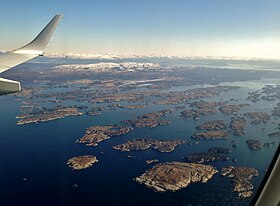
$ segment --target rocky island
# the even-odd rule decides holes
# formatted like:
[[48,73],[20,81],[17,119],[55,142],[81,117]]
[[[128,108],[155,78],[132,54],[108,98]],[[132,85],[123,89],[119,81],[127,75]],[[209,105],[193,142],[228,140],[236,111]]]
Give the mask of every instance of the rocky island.
[[231,141],[231,145],[235,150],[237,147],[237,143],[239,143],[235,140],[233,140]]
[[228,161],[229,159],[229,158],[220,153],[214,152],[198,152],[185,156],[184,159],[185,160],[188,162],[200,163],[216,161]]
[[150,160],[146,160],[146,163],[149,164],[155,163],[159,161],[156,159],[152,159]]
[[238,196],[242,198],[246,198],[251,196],[253,192],[254,187],[250,181],[254,176],[258,176],[258,172],[256,169],[247,167],[240,167],[228,166],[222,168],[221,173],[222,176],[226,176],[230,178],[233,178],[234,189],[233,190],[238,193]]
[[208,150],[208,152],[216,153],[227,154],[231,153],[231,149],[224,147],[210,147]]
[[147,105],[143,104],[136,104],[132,105],[120,106],[120,108],[127,109],[141,109],[147,107]]
[[45,122],[49,121],[63,118],[69,116],[73,116],[82,115],[83,113],[78,111],[78,109],[77,108],[69,107],[59,107],[55,109],[50,109],[46,111],[42,111],[34,113],[24,116],[18,116],[18,118],[22,118],[17,123],[17,125],[20,125],[34,123]]
[[134,92],[118,93],[109,93],[101,95],[97,97],[92,98],[90,101],[92,103],[111,103],[124,101],[129,102],[144,102],[146,96],[150,96],[152,94],[149,92],[144,92],[132,91]]
[[184,91],[170,92],[162,94],[162,92],[159,96],[164,98],[162,98],[156,101],[154,101],[154,103],[159,104],[165,104],[174,105],[182,103],[185,103],[195,99],[207,98],[219,95],[222,92],[227,92],[233,90],[238,89],[238,87],[230,86],[218,86],[214,87],[210,87],[198,88],[189,89]]
[[174,192],[183,188],[187,187],[189,184],[197,182],[207,183],[209,179],[210,179],[218,172],[213,166],[200,164],[191,163],[175,162],[168,162],[166,163],[158,164],[153,167],[145,172],[145,173],[134,179],[137,183],[141,184],[145,184],[147,187],[152,189],[157,192],[165,192],[170,191]]
[[270,119],[270,115],[268,113],[264,112],[248,112],[243,114],[245,115],[243,116],[250,118],[252,120],[251,124],[258,124],[267,123]]
[[256,102],[264,100],[269,101],[274,101],[278,99],[280,99],[280,86],[278,85],[265,85],[264,87],[259,90],[252,92],[250,92],[248,97],[247,98],[247,99],[253,101],[251,102]]
[[231,114],[233,115],[237,115],[241,108],[246,107],[244,106],[249,106],[249,104],[241,104],[237,105],[224,105],[219,108],[219,109],[222,113],[227,115]]
[[92,116],[100,115],[102,110],[103,112],[105,109],[105,107],[96,107],[92,108],[92,109],[87,111],[87,115]]
[[196,132],[190,137],[197,140],[203,140],[201,139],[208,140],[225,139],[228,139],[229,135],[229,133],[225,131],[217,130],[219,131],[212,131],[200,132]]
[[245,118],[234,118],[231,120],[230,127],[234,135],[241,136],[245,134],[245,130],[246,122],[247,122]]
[[172,110],[162,110],[160,111],[154,112],[142,115],[143,116],[138,116],[136,120],[128,120],[122,121],[122,123],[131,125],[138,128],[148,127],[153,128],[159,126],[171,124],[169,120],[165,120],[159,119],[173,112]]
[[247,138],[246,143],[251,150],[260,150],[263,146],[259,140],[249,139],[248,140]]
[[267,142],[263,144],[263,147],[268,147],[268,148],[276,144],[274,143],[276,142]]
[[228,125],[222,120],[217,120],[213,121],[207,122],[196,127],[196,129],[201,130],[209,130],[207,131],[211,130],[214,131],[215,129],[215,131],[219,130],[223,130],[228,128]]
[[133,130],[133,128],[124,126],[112,125],[108,125],[110,126],[93,126],[86,129],[86,134],[75,142],[86,144],[86,146],[97,146],[99,142],[106,140],[113,136],[117,136],[126,134]]
[[277,103],[277,106],[274,107],[272,113],[272,115],[276,117],[280,117],[280,103]]
[[220,105],[222,103],[216,102],[212,102],[200,101],[196,101],[191,103],[190,102],[190,107],[196,107],[198,109],[202,109],[209,108],[214,109]]
[[159,151],[160,152],[170,152],[174,151],[175,147],[179,145],[183,144],[186,142],[183,140],[162,140],[144,139],[135,139],[131,141],[129,141],[126,143],[113,146],[112,148],[118,150],[125,152],[130,151],[134,151],[145,150],[151,148],[152,148]]
[[98,162],[97,158],[95,156],[91,155],[86,155],[82,156],[74,157],[70,159],[67,161],[67,165],[74,170],[78,170],[85,169],[90,167],[94,164]]
[[184,110],[182,111],[180,116],[185,118],[188,119],[192,119],[196,120],[200,118],[200,116],[206,116],[211,114],[215,114],[217,111],[217,107],[222,105],[225,103],[221,102],[210,102],[200,101],[196,101],[191,103],[190,102],[190,107],[194,107],[194,109],[190,109]]
[[268,136],[271,137],[280,137],[280,131],[276,131],[276,132],[269,133]]

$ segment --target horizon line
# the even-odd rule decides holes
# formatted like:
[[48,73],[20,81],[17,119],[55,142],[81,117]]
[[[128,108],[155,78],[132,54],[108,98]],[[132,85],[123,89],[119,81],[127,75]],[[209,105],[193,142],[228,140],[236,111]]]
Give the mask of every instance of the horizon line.
[[81,59],[112,59],[133,58],[159,58],[180,59],[198,59],[229,60],[261,60],[280,61],[280,55],[279,58],[259,57],[253,57],[255,56],[250,57],[238,56],[226,56],[204,55],[177,55],[155,54],[139,54],[125,53],[127,54],[121,53],[96,53],[86,52],[76,53],[70,52],[66,53],[46,52],[44,56],[46,57],[53,58],[60,58],[67,57]]

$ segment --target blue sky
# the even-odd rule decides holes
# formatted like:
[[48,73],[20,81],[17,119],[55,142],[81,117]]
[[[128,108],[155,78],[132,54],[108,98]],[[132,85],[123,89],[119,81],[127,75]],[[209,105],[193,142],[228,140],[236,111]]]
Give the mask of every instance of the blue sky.
[[7,0],[0,3],[1,40],[0,45],[0,50],[9,50],[18,47],[32,39],[56,13],[63,13],[65,17],[47,50],[49,52],[65,53],[69,52],[76,53],[108,53],[131,54],[149,54],[195,56],[229,56],[275,58],[280,58],[280,1],[236,0],[191,0],[144,0],[138,1],[126,0],[99,0],[50,0],[46,1],[30,0]]

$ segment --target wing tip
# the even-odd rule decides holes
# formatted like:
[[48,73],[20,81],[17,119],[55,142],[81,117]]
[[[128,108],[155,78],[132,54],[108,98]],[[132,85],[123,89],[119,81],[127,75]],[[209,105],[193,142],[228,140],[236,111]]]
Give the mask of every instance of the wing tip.
[[29,54],[42,55],[48,43],[56,29],[61,20],[63,16],[63,14],[56,14],[52,19],[31,42],[24,46],[18,49],[12,51],[10,52],[16,53]]

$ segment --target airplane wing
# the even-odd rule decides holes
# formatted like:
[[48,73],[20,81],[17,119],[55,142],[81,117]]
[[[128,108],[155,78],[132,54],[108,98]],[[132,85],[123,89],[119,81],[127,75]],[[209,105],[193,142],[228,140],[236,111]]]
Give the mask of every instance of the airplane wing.
[[39,55],[31,54],[20,54],[9,52],[5,53],[0,55],[0,73],[1,73],[14,67],[18,65],[34,58],[38,56]]
[[[42,56],[45,48],[47,45],[54,32],[58,25],[62,17],[62,15],[55,15],[53,18],[43,30],[37,35],[35,39],[26,45],[15,50],[2,54],[0,54],[0,73],[1,73],[14,67],[18,65],[34,58],[38,56]],[[21,90],[20,86],[20,82],[0,78],[0,95],[5,94],[7,94],[17,92]]]

